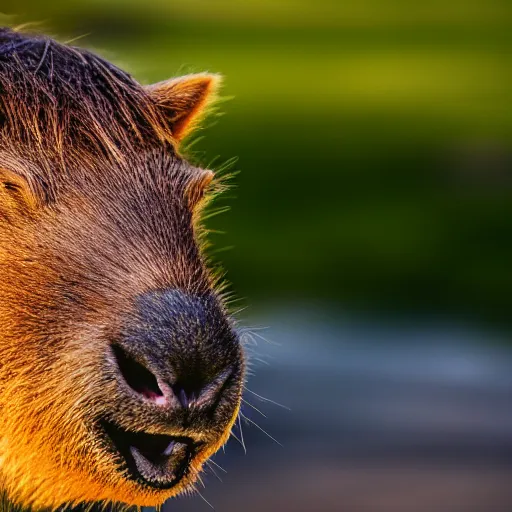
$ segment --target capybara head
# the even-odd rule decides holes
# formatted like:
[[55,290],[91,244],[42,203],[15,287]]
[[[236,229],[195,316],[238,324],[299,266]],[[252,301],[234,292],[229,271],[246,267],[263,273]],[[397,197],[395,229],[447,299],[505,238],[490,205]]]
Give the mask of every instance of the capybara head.
[[207,74],[191,75],[144,87],[120,69],[86,50],[60,44],[51,39],[2,28],[0,38],[0,485],[13,501],[39,508],[102,500],[138,505],[155,505],[192,486],[204,462],[227,441],[239,410],[244,374],[243,352],[234,325],[201,252],[200,211],[215,184],[214,173],[191,166],[179,153],[179,142],[190,132],[214,96],[218,78]]

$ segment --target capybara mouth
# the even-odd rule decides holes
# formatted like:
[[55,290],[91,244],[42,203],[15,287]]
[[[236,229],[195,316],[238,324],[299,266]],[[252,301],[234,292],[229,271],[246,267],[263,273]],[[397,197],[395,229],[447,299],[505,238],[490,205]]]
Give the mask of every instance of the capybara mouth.
[[191,460],[203,444],[195,441],[188,437],[154,434],[128,431],[109,421],[101,420],[100,425],[112,449],[121,470],[126,469],[129,477],[143,485],[159,489],[170,489],[179,483],[188,473]]

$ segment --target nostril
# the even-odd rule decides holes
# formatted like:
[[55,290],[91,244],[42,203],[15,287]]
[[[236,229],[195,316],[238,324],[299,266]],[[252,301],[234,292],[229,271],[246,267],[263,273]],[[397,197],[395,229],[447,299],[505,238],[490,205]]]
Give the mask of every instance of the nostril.
[[230,380],[232,372],[230,369],[223,372],[209,382],[204,379],[204,375],[200,374],[189,373],[186,378],[179,379],[172,387],[173,393],[179,401],[182,406],[186,408],[192,405],[197,406],[215,406],[219,398],[223,393]]
[[127,384],[136,392],[147,398],[159,403],[164,401],[164,396],[159,386],[156,378],[151,371],[137,361],[118,344],[113,344],[112,349],[121,375]]

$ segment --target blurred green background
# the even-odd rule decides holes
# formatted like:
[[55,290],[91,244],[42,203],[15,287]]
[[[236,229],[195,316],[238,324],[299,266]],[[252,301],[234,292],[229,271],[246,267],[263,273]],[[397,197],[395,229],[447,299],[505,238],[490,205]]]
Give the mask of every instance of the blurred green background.
[[[271,328],[246,333],[245,345],[251,357],[251,374],[242,411],[249,420],[238,423],[233,435],[246,441],[247,457],[234,439],[215,460],[229,471],[220,485],[209,469],[203,496],[222,512],[292,511],[297,512],[510,512],[512,500],[512,344],[510,340],[512,296],[512,4],[509,0],[348,0],[70,0],[62,2],[0,0],[6,23],[40,22],[39,29],[96,50],[147,83],[190,72],[207,70],[225,75],[223,114],[203,130],[192,149],[201,163],[222,162],[237,156],[235,186],[217,204],[230,210],[209,220],[216,258],[223,263],[241,305],[249,305],[242,319]],[[211,510],[199,497],[171,501],[163,510],[177,512]],[[256,427],[254,422],[285,446],[277,446]],[[253,346],[259,338],[278,342]]]
[[54,3],[1,0],[9,23],[35,22],[63,40],[84,36],[75,43],[92,47],[147,83],[181,73],[208,70],[226,75],[224,94],[235,98],[221,105],[224,115],[194,147],[204,162],[238,156],[236,186],[218,205],[230,205],[230,212],[212,219],[209,226],[226,234],[212,236],[219,253],[236,293],[254,305],[280,301],[328,303],[347,312],[426,314],[510,326],[512,275],[512,66],[512,3],[508,0],[435,0],[413,3],[403,0],[362,0],[347,3],[339,0],[171,0],[75,0]]

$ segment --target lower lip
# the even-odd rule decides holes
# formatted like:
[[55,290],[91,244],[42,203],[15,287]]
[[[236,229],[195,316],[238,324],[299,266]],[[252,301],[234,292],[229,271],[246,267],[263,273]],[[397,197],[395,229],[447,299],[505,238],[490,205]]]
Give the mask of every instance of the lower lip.
[[[127,469],[131,479],[145,486],[157,489],[170,489],[178,484],[187,475],[191,461],[200,446],[191,439],[167,436],[153,436],[148,434],[129,432],[109,422],[101,421],[100,425],[104,435],[108,441],[108,448],[118,460],[121,469]],[[155,439],[162,438],[162,444],[176,442],[175,449],[168,454],[164,448],[160,453],[149,457],[144,454],[144,448],[140,442],[130,443],[134,440],[138,441],[145,436],[151,442]]]
[[158,489],[170,489],[180,483],[187,474],[192,457],[190,450],[188,449],[181,462],[171,469],[167,468],[165,469],[166,475],[161,478],[155,478],[150,476],[146,476],[143,469],[139,469],[139,462],[137,460],[137,455],[133,453],[130,454],[133,461],[126,461],[133,478],[147,486]]

